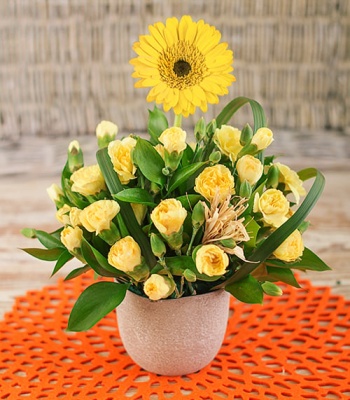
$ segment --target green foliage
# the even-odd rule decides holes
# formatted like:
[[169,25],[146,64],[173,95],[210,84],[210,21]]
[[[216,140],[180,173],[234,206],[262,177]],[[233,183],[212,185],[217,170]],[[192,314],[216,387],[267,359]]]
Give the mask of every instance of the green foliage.
[[144,176],[150,181],[157,184],[162,188],[164,185],[166,179],[162,171],[165,166],[164,162],[162,158],[151,144],[151,143],[138,137],[136,146],[133,152],[133,158],[134,162],[139,168]]
[[295,262],[285,263],[279,260],[275,259],[270,259],[266,260],[266,264],[281,268],[291,268],[299,270],[305,270],[322,271],[326,271],[332,269],[328,265],[309,249],[305,247],[303,254],[301,258]]
[[[306,197],[294,213],[284,214],[287,221],[277,228],[264,221],[264,213],[257,207],[256,196],[262,196],[267,189],[278,188],[286,196],[291,192],[274,162],[275,156],[265,156],[251,141],[259,128],[266,127],[266,118],[262,107],[254,100],[244,97],[238,97],[227,104],[215,119],[206,124],[202,117],[195,126],[194,135],[196,139],[195,146],[186,145],[182,151],[164,149],[164,160],[155,148],[160,136],[168,127],[168,121],[164,113],[156,107],[149,114],[148,129],[150,141],[134,136],[137,144],[130,151],[130,160],[136,167],[135,176],[126,184],[122,184],[112,162],[106,147],[98,150],[96,157],[107,188],[87,197],[72,190],[71,173],[82,165],[83,153],[75,161],[71,158],[63,168],[61,178],[62,193],[58,188],[59,200],[54,200],[57,209],[65,205],[82,210],[94,201],[110,199],[117,201],[121,211],[112,217],[108,228],[95,232],[81,222],[63,232],[69,236],[73,228],[79,232],[79,246],[69,246],[74,251],[68,251],[60,239],[63,227],[52,233],[26,228],[21,231],[25,237],[37,239],[45,248],[27,248],[22,250],[39,259],[55,262],[52,274],[58,273],[74,256],[84,264],[68,273],[66,280],[74,279],[92,269],[98,277],[114,278],[115,282],[106,281],[94,283],[80,295],[69,318],[68,329],[72,331],[87,330],[122,302],[129,287],[140,295],[145,295],[143,287],[150,274],[160,274],[175,287],[170,297],[175,298],[185,295],[198,294],[222,288],[244,303],[262,304],[264,295],[281,295],[282,291],[275,283],[281,282],[299,288],[293,270],[308,270],[322,271],[330,269],[317,255],[306,247],[301,258],[293,262],[278,261],[272,254],[297,228],[302,234],[310,225],[306,218],[316,203],[324,188],[324,176],[313,167],[297,172],[302,181],[316,178]],[[234,189],[226,204],[222,199],[216,204],[201,195],[194,181],[205,168],[220,165],[225,167],[234,182]],[[250,105],[254,121],[254,130],[247,124],[240,135],[238,153],[231,157],[221,148],[215,135],[216,129],[229,122],[236,112],[246,104]],[[130,235],[141,249],[140,262],[132,271],[122,272],[108,262],[109,251],[120,239]],[[218,270],[226,273],[210,276],[199,272],[196,266],[196,255],[199,248],[207,244],[217,245],[225,255],[225,265],[219,265]],[[237,174],[236,161],[246,153],[261,160],[263,173],[255,184]],[[163,221],[165,233],[153,218],[152,212],[162,201],[177,199],[185,210],[172,211],[168,217],[175,219],[171,222]],[[229,233],[230,224],[238,229],[243,226],[243,238]],[[182,217],[181,226],[176,232],[170,230]],[[176,125],[180,126],[181,116],[176,116]],[[134,215],[136,211],[141,221],[141,226]],[[220,181],[212,184],[221,187]],[[135,211],[137,205],[143,205]],[[70,216],[67,211],[68,224]]]
[[157,205],[154,202],[154,200],[152,196],[147,190],[140,188],[128,188],[130,189],[125,189],[119,193],[112,195],[115,200],[129,203],[133,203],[144,204],[144,205],[153,207]]
[[82,242],[81,248],[83,256],[87,263],[95,272],[101,276],[112,277],[117,277],[126,275],[109,264],[106,258],[93,247],[84,239]]
[[112,282],[97,282],[85,289],[76,302],[71,312],[68,323],[68,331],[74,331],[76,332],[85,331],[89,329],[110,312],[116,308],[123,300],[130,284],[120,284]]
[[188,166],[181,169],[178,169],[171,178],[168,191],[170,193],[173,191],[190,178],[201,168],[207,163],[204,162],[199,162]]
[[155,106],[152,112],[150,109],[149,111],[148,128],[148,132],[151,138],[151,144],[155,144],[159,143],[158,139],[161,134],[164,130],[168,128],[168,123],[167,119],[165,115],[160,109]]
[[63,248],[44,249],[36,248],[23,248],[22,250],[34,257],[41,260],[48,261],[57,261],[63,253],[67,251]]
[[244,278],[236,282],[231,283],[225,286],[225,290],[227,291],[240,301],[251,304],[262,304],[263,300],[263,291],[260,283],[254,278],[250,274]]

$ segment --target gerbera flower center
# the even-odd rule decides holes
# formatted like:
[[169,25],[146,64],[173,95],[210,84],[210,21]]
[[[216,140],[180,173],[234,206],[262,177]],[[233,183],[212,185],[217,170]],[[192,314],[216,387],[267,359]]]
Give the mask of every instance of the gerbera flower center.
[[175,62],[173,70],[178,77],[182,77],[183,76],[188,75],[191,70],[191,65],[187,62],[183,60],[179,60]]
[[164,50],[160,56],[158,62],[158,68],[161,78],[169,87],[181,90],[196,85],[202,81],[206,75],[208,69],[205,63],[205,58],[196,46],[190,43],[184,41],[180,41],[172,46]]

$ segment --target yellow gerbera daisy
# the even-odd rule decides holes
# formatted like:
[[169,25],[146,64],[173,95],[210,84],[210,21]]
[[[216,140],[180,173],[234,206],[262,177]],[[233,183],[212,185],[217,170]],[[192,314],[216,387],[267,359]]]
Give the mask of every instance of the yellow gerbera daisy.
[[180,21],[176,18],[168,18],[165,25],[160,22],[149,26],[150,35],[140,36],[139,41],[134,44],[133,49],[139,56],[129,61],[134,67],[133,78],[139,78],[134,87],[152,87],[147,96],[147,101],[154,101],[158,104],[163,104],[164,110],[169,111],[172,107],[175,113],[187,116],[195,112],[196,107],[200,107],[203,112],[207,112],[207,103],[218,104],[218,96],[228,94],[228,86],[236,79],[232,74],[233,52],[227,49],[227,43],[220,43],[221,35],[219,31],[202,20],[194,22],[190,16],[183,16]]

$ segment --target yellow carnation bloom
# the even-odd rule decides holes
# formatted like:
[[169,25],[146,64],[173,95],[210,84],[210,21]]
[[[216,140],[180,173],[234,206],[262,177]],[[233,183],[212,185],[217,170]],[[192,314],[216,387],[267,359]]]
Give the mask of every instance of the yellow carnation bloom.
[[171,127],[162,132],[158,139],[164,145],[164,149],[170,154],[174,152],[179,153],[181,153],[186,147],[186,132],[180,128],[178,127]]
[[163,145],[161,144],[156,144],[158,145],[154,146],[155,149],[162,158],[164,160],[165,158],[164,150],[165,152],[165,150]]
[[118,126],[112,122],[103,120],[97,125],[96,130],[96,134],[97,138],[101,139],[107,136],[113,139],[115,138],[118,132]]
[[301,234],[299,230],[295,230],[272,254],[278,259],[287,262],[291,262],[295,261],[302,256],[304,250],[304,246]]
[[132,272],[136,266],[140,265],[142,261],[141,256],[141,250],[139,246],[135,240],[130,236],[126,236],[115,243],[110,249],[108,256],[108,262],[117,269],[127,273],[128,272]]
[[258,181],[262,175],[263,171],[263,166],[259,159],[256,158],[251,155],[245,155],[238,160],[236,164],[237,173],[241,182],[246,181],[251,185],[255,185]]
[[101,191],[106,189],[104,178],[98,165],[93,165],[91,166],[83,167],[79,169],[72,174],[70,179],[73,183],[72,187],[72,191],[77,192],[85,196],[93,195]]
[[70,225],[71,223],[69,215],[71,208],[69,205],[65,204],[64,206],[57,210],[56,215],[56,219],[61,223],[64,225]]
[[211,167],[205,168],[198,176],[195,181],[195,186],[194,190],[198,193],[205,197],[208,201],[212,201],[217,193],[219,197],[219,202],[221,203],[230,195],[235,194],[234,183],[234,179],[229,169],[222,164],[218,164]]
[[150,216],[152,221],[158,230],[161,234],[169,236],[175,233],[179,232],[183,225],[185,219],[187,215],[186,209],[182,206],[181,202],[175,199],[168,199],[161,201],[159,205],[155,207]]
[[73,252],[76,248],[80,248],[83,235],[83,231],[77,226],[76,227],[66,226],[62,231],[60,236],[62,244],[69,250],[67,251]]
[[226,253],[222,249],[217,246],[212,244],[207,244],[209,245],[204,245],[197,251],[196,256],[196,267],[199,273],[208,275],[209,276],[220,276],[226,273],[226,269],[229,264],[229,259]]
[[267,224],[277,228],[283,224],[288,218],[288,216],[290,210],[288,201],[281,191],[276,189],[267,189],[261,196],[257,193],[254,200],[254,204],[253,211],[262,213],[264,222]]
[[161,275],[157,274],[153,274],[144,282],[144,290],[145,294],[150,298],[148,299],[155,301],[169,297],[173,292],[175,288],[174,284],[170,280],[170,279]]
[[64,194],[61,188],[56,184],[52,184],[48,189],[47,187],[47,192],[51,200],[55,203],[59,202],[64,195]]
[[79,214],[80,221],[84,228],[90,232],[96,232],[98,235],[101,231],[110,229],[110,225],[113,218],[117,215],[120,210],[120,206],[116,201],[110,200],[100,200],[91,204],[81,211],[80,216]]
[[278,167],[280,174],[280,181],[284,183],[287,190],[290,190],[293,194],[296,200],[297,205],[298,204],[300,200],[300,196],[304,196],[306,195],[306,191],[304,187],[302,186],[303,184],[302,180],[301,180],[296,172],[292,170],[287,166],[280,163],[279,163],[274,164]]
[[253,137],[251,141],[251,144],[255,144],[256,145],[258,150],[262,150],[268,147],[273,141],[273,134],[271,130],[265,127],[261,127],[263,128],[259,128]]
[[70,223],[73,227],[76,226],[81,225],[80,218],[80,214],[82,210],[76,207],[72,207],[70,210],[69,215]]
[[140,36],[139,41],[132,46],[138,56],[130,61],[134,68],[133,77],[140,79],[134,87],[152,87],[147,97],[148,101],[163,105],[164,110],[168,111],[172,108],[176,114],[187,116],[195,112],[196,107],[200,107],[202,111],[206,112],[208,103],[214,104],[218,103],[218,96],[228,94],[228,87],[235,79],[232,73],[233,52],[227,49],[227,43],[220,43],[221,35],[219,31],[202,20],[194,22],[190,16],[183,16],[180,21],[176,18],[168,18],[165,25],[159,22],[149,26],[150,35]]
[[127,137],[122,140],[116,140],[109,143],[108,148],[108,153],[111,159],[114,169],[117,173],[122,184],[129,184],[130,180],[135,179],[136,167],[132,161],[131,153],[133,149],[136,145],[136,140],[130,137]]
[[234,127],[226,125],[222,125],[220,129],[216,129],[214,136],[214,141],[219,148],[222,153],[229,157],[233,163],[237,158],[238,153],[240,152],[243,146],[240,144],[240,140],[241,132],[240,130]]

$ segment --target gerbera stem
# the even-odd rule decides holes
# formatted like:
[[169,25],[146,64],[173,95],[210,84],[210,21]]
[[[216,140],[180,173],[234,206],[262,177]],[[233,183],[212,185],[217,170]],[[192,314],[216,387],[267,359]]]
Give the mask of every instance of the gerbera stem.
[[181,127],[182,123],[182,114],[175,114],[174,125],[176,127]]

